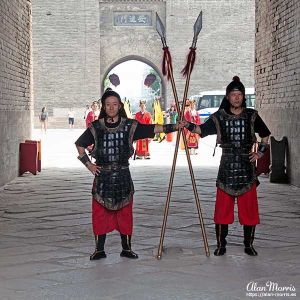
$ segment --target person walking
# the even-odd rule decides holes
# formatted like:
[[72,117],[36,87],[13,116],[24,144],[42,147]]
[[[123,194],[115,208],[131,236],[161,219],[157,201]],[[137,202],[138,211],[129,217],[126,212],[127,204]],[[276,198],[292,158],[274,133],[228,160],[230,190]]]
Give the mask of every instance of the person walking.
[[43,134],[43,130],[45,134],[47,130],[48,114],[46,107],[43,107],[40,114],[39,113],[39,118],[41,126],[41,130]]
[[75,111],[74,113],[73,108],[70,108],[69,112],[68,113],[68,118],[69,128],[72,129],[74,128],[75,116]]

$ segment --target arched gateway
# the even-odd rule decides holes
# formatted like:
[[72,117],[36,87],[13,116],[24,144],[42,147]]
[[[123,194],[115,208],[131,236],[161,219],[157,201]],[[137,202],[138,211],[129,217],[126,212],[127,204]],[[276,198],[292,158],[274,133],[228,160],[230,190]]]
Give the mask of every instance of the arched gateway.
[[[166,100],[165,102],[166,96],[166,85],[162,74],[159,67],[158,67],[153,63],[147,59],[144,58],[136,55],[130,55],[125,57],[121,58],[108,67],[108,69],[103,73],[101,83],[101,91],[104,91],[104,83],[107,76],[115,67],[124,62],[132,60],[139,61],[146,64],[155,70],[159,75],[161,80],[161,91],[160,95],[161,99],[161,106],[165,108],[166,108]],[[138,86],[135,88],[139,88]]]
[[[160,75],[162,87],[161,90],[162,92],[161,97],[164,102],[166,97],[166,85],[160,70],[162,55],[161,42],[156,30],[156,12],[162,17],[165,23],[166,9],[166,1],[103,1],[99,0],[100,40],[100,72],[101,92],[103,91],[104,81],[107,75],[114,67],[123,62],[130,60],[135,60],[140,61],[150,66]],[[163,108],[166,104],[162,103]]]

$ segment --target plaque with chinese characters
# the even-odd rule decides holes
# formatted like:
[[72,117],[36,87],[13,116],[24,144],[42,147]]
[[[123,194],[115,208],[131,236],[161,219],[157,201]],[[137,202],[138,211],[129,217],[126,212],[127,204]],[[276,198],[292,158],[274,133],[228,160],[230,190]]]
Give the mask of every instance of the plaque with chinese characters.
[[152,12],[150,11],[145,11],[141,12],[114,12],[114,19],[113,17],[114,26],[152,26]]

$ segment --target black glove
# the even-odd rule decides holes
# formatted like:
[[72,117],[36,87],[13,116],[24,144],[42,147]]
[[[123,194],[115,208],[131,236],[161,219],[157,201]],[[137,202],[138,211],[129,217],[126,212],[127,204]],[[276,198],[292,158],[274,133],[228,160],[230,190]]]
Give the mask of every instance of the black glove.
[[192,132],[195,132],[196,128],[197,125],[193,123],[187,122],[186,126],[185,124],[185,128],[187,128],[190,132],[194,133]]

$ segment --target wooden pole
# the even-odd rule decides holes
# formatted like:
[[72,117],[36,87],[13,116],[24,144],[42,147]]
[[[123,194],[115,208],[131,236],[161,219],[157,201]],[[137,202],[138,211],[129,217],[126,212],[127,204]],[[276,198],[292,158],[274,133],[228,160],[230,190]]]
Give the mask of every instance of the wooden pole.
[[[206,254],[207,258],[210,255],[209,250],[205,228],[200,203],[199,197],[197,191],[189,150],[188,150],[186,137],[183,130],[179,130],[178,135],[177,133],[176,143],[171,172],[165,208],[163,222],[161,230],[160,241],[157,255],[157,259],[161,259],[162,254],[163,250],[163,243],[165,234],[167,218],[168,216],[170,202],[172,191],[174,177],[179,146],[180,136],[182,134],[183,139],[190,173],[192,182],[193,190],[196,202],[201,229]],[[187,75],[182,106],[180,111],[178,96],[176,88],[173,74],[171,66],[170,61],[167,61],[173,93],[177,110],[180,114],[180,120],[183,120],[184,116],[184,110],[189,87],[190,78],[191,72],[191,64],[189,67],[189,71]]]

